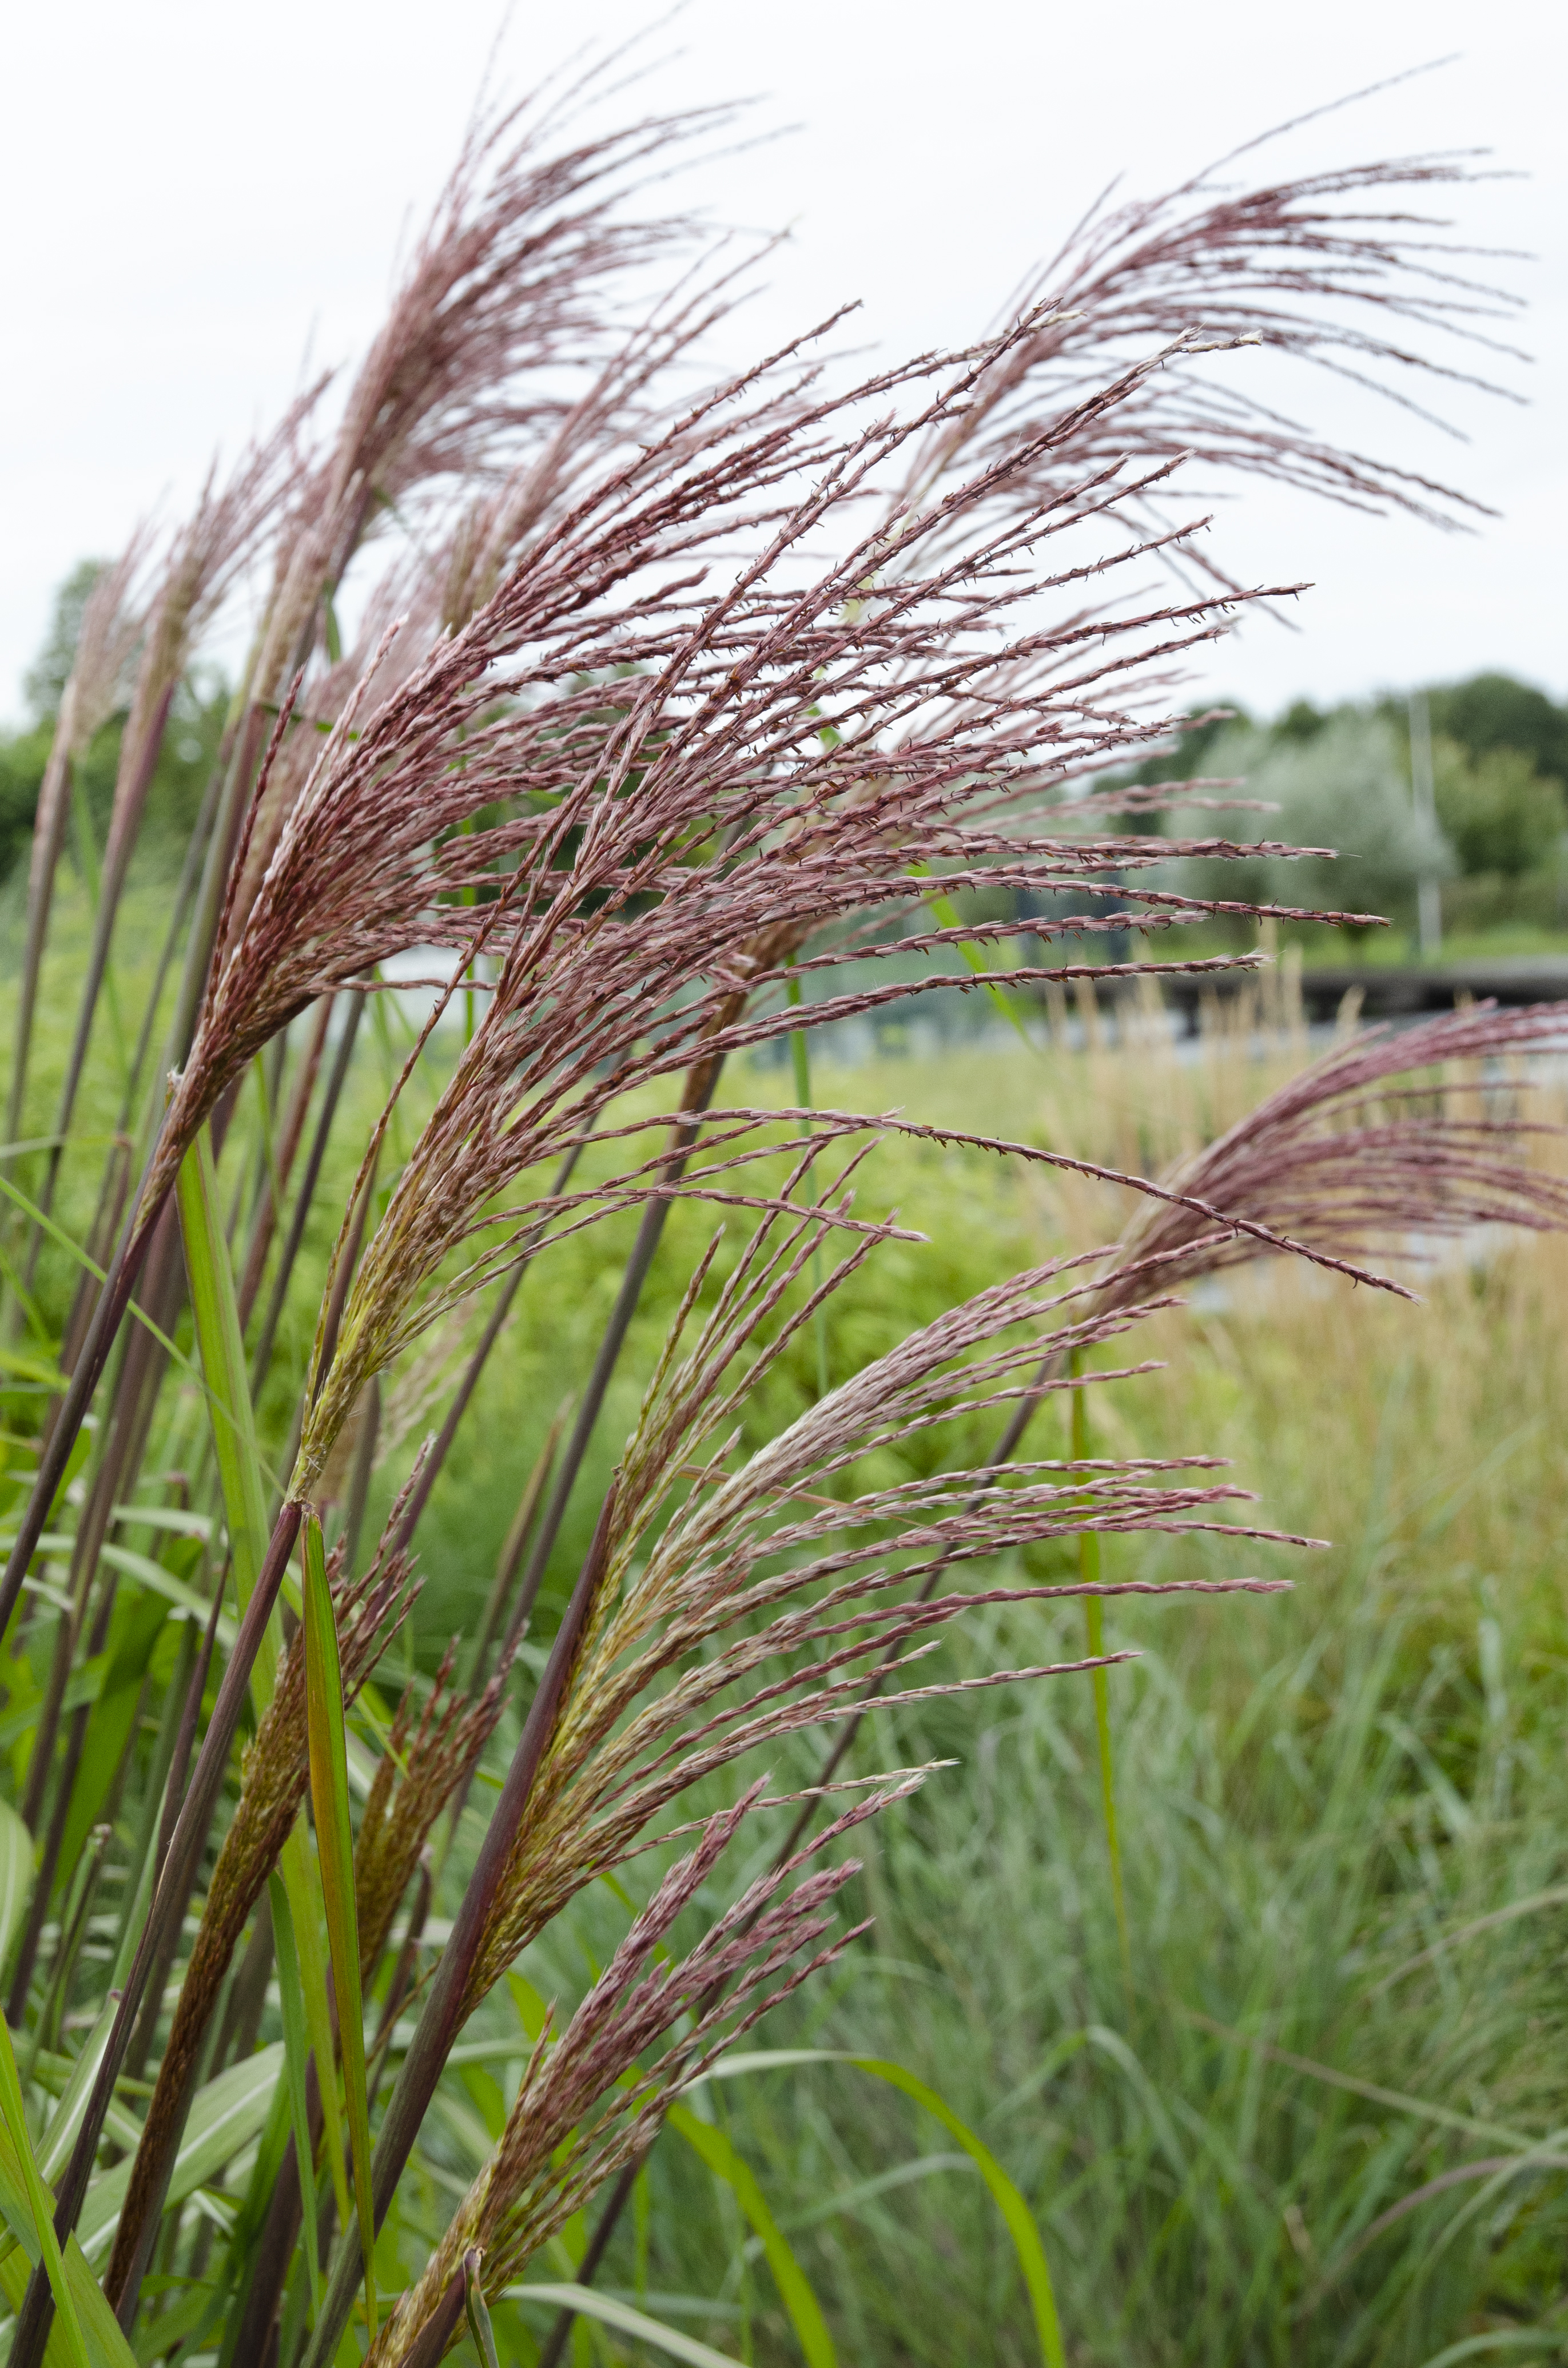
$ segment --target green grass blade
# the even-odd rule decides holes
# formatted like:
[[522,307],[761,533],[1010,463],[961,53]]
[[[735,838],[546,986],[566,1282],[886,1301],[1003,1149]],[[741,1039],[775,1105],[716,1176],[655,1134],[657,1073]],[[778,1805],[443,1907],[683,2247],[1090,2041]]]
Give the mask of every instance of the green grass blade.
[[[1003,990],[987,973],[997,965],[979,946],[961,940],[957,949],[971,972],[984,981],[985,993],[994,1007],[1018,1035],[1031,1054],[1038,1050],[1028,1034],[1023,1019]],[[924,901],[941,928],[956,929],[961,927],[960,917],[949,898],[937,890],[927,893]],[[914,877],[928,877],[929,866],[917,862],[913,868]]]
[[286,1890],[276,1873],[268,1878],[274,1941],[284,2035],[286,2074],[302,2208],[302,2224],[312,2324],[319,2312],[323,2294],[318,2245],[310,2238],[318,2225],[313,2151],[310,2135],[306,2077],[310,2048],[298,1953]]
[[[211,1417],[211,1429],[228,1531],[235,1588],[243,1615],[268,1548],[270,1526],[232,1270],[218,1192],[209,1130],[204,1126],[180,1166],[176,1191],[194,1321]],[[251,1690],[258,1716],[270,1701],[275,1687],[280,1629],[275,1619],[256,1657]]]
[[52,1361],[7,1348],[0,1348],[0,1372],[38,1383],[53,1393],[62,1393],[68,1385],[68,1377],[62,1374]]
[[[167,1810],[169,1789],[176,1778],[165,1759],[154,1796],[151,1800],[125,1875],[130,1893],[125,1902],[108,1987],[120,1992],[128,1979],[152,1900],[159,1868],[154,1844]],[[194,1672],[196,1655],[193,1642],[187,1641],[175,1666],[174,1681],[183,1693]]]
[[[106,1281],[106,1269],[26,1193],[0,1174],[0,1194],[8,1199],[57,1244],[81,1269],[90,1274],[100,1284]],[[139,1323],[177,1368],[199,1383],[200,1377],[194,1363],[148,1314],[133,1295],[125,1311],[127,1319]]]
[[499,2298],[513,2303],[534,2303],[551,2311],[566,2308],[641,2341],[693,2368],[737,2368],[733,2357],[720,2353],[693,2338],[668,2328],[633,2306],[605,2295],[584,2284],[531,2283],[506,2288]]
[[257,2241],[266,2223],[292,2130],[286,2066],[284,2078],[276,2085],[250,2172],[213,2289],[221,2307],[225,2297],[244,2287]]
[[280,1855],[278,1870],[288,1898],[298,1956],[308,2032],[317,2065],[326,2156],[340,2222],[347,2223],[350,2211],[341,2103],[328,1996],[326,1964],[321,1935],[321,1885],[301,1827],[297,1824]]
[[[87,2348],[89,2368],[140,2368],[137,2359],[74,2237],[65,2248],[64,2270]],[[0,2291],[13,2314],[19,2312],[27,2287],[32,2258],[27,2240],[33,2236],[29,2218],[22,2241],[0,2261]],[[45,2368],[65,2368],[74,2360],[58,2316],[51,2327],[44,2355]],[[8,2177],[14,2176],[17,2202],[25,2218],[27,2210],[20,2192],[20,2172],[12,2157],[4,2167]],[[8,2198],[0,2204],[6,2225],[13,2225],[12,2203]]]
[[[1133,1993],[1132,1962],[1117,1814],[1107,1670],[1097,1668],[1091,1672],[1102,1798],[1114,1904],[1124,1976],[1130,2001]],[[1082,1463],[1090,1456],[1091,1447],[1085,1388],[1078,1387],[1070,1392],[1073,1461]],[[1080,1577],[1085,1587],[1099,1587],[1102,1574],[1101,1543],[1097,1532],[1084,1531],[1078,1540]],[[1084,1598],[1088,1655],[1095,1657],[1104,1653],[1103,1598],[1091,1593]],[[1080,1370],[1077,1351],[1070,1358],[1070,1370],[1075,1377]]]
[[0,2115],[20,2166],[36,2237],[70,2356],[77,2368],[89,2368],[87,2350],[53,2226],[53,2202],[39,2172],[25,2116],[21,2088],[8,2027],[0,2017]]
[[153,2323],[153,2331],[138,2332],[144,2348],[151,2342],[156,2343],[156,2352],[147,2355],[153,2358],[191,2358],[202,2352],[201,2339],[214,2324],[226,2298],[223,2290],[200,2282],[182,2296],[168,2302]]
[[312,1793],[339,2028],[371,2342],[377,2328],[367,2081],[363,2041],[363,2009],[354,1880],[342,1675],[321,1527],[313,1512],[306,1512],[303,1537],[307,1725]]
[[47,2183],[52,2183],[64,2169],[108,2040],[119,2001],[117,1993],[108,1998],[80,2053],[38,2145],[38,2159],[40,2175]]
[[904,2092],[937,2119],[977,2167],[1008,2229],[1030,2297],[1042,2359],[1048,2368],[1065,2368],[1065,2355],[1048,2262],[1034,2218],[1019,2191],[987,2147],[932,2089],[901,2066],[884,2059],[855,2057],[857,2066]]
[[[165,2209],[173,2207],[215,2180],[220,2171],[264,2131],[285,2068],[283,2044],[274,2042],[218,2076],[199,2090],[192,2103],[170,2179]],[[79,2240],[85,2254],[97,2255],[106,2247],[118,2220],[129,2186],[132,2164],[129,2156],[110,2169],[96,2173],[79,2221]]]
[[1457,2368],[1458,2362],[1504,2351],[1562,2352],[1565,2343],[1562,2329],[1540,2328],[1537,2329],[1502,2329],[1468,2337],[1444,2349],[1423,2363],[1423,2368]]
[[[793,2325],[809,2368],[836,2368],[836,2353],[817,2298],[772,2214],[755,2176],[721,2130],[702,2121],[687,2107],[674,2102],[667,2110],[668,2122],[708,2166],[729,2187],[761,2243],[778,2292]],[[574,2288],[562,2290],[564,2295],[577,2292]]]
[[68,1878],[107,1803],[132,1731],[148,1666],[168,1617],[168,1604],[156,1595],[132,1602],[87,1725],[59,1853],[57,1882]]
[[930,2112],[958,2143],[980,2172],[1007,2227],[1029,2294],[1044,2368],[1066,2368],[1064,2351],[1049,2265],[1036,2223],[1024,2198],[993,2154],[936,2091],[895,2062],[836,2051],[790,2049],[750,2052],[715,2063],[709,2077],[733,2078],[809,2064],[848,2064],[898,2089]]
[[0,1975],[5,1972],[11,1947],[21,1927],[31,1893],[35,1864],[34,1844],[28,1830],[17,1812],[9,1804],[0,1801]]
[[[99,1560],[169,1604],[189,1614],[203,1630],[211,1612],[211,1602],[159,1564],[131,1548],[110,1543],[99,1548]],[[239,1622],[228,1612],[220,1612],[215,1635],[219,1648],[225,1653],[233,1650]]]

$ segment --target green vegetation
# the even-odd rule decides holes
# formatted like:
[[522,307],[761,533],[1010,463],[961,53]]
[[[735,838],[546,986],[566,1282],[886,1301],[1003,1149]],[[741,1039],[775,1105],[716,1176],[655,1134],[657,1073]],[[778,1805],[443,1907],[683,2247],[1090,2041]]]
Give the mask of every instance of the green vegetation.
[[[24,681],[32,720],[23,729],[0,732],[0,883],[25,863],[60,701],[86,595],[102,571],[97,563],[83,562],[59,588],[46,643]],[[228,688],[216,671],[203,665],[180,678],[149,791],[141,862],[160,873],[177,870],[215,760],[229,700]],[[109,815],[125,723],[124,703],[97,734],[74,773],[86,820],[100,846]],[[7,932],[21,928],[19,915],[6,920]]]
[[[1210,711],[1183,736],[1173,757],[1152,757],[1124,777],[1136,782],[1234,778],[1278,810],[1271,816],[1239,816],[1226,829],[1241,842],[1265,837],[1339,849],[1336,864],[1253,859],[1240,871],[1210,863],[1177,867],[1182,884],[1221,894],[1221,876],[1277,902],[1371,909],[1395,923],[1391,939],[1353,931],[1354,957],[1411,956],[1417,882],[1425,878],[1441,883],[1444,951],[1452,956],[1479,938],[1502,951],[1501,932],[1522,952],[1568,939],[1568,709],[1504,675],[1484,674],[1426,691],[1432,739],[1435,814],[1418,813],[1412,791],[1410,700],[1396,696],[1325,710],[1299,700],[1270,723]],[[1335,933],[1296,925],[1290,930],[1311,956],[1343,961],[1346,946]],[[1201,833],[1214,825],[1199,813],[1176,808],[1164,825],[1169,834]]]

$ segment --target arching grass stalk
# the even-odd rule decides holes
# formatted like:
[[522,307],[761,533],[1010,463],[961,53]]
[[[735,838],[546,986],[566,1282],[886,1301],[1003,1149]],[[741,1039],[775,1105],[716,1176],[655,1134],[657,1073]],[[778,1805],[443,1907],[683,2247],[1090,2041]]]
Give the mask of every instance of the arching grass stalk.
[[143,619],[137,584],[147,555],[150,536],[144,527],[135,532],[119,558],[98,575],[84,605],[74,661],[63,689],[35,817],[28,881],[27,931],[13,1042],[12,1065],[6,1109],[6,1138],[13,1143],[21,1137],[34,1023],[56,872],[71,806],[73,772],[115,707]]
[[[305,470],[300,438],[325,386],[324,379],[293,404],[268,438],[245,451],[226,484],[218,489],[211,471],[191,518],[172,540],[145,617],[129,718],[122,736],[102,871],[95,901],[93,934],[55,1122],[56,1133],[68,1134],[85,1064],[98,995],[108,976],[110,945],[132,854],[164,742],[174,698],[194,652],[274,521],[299,495]],[[58,1154],[40,1200],[49,1208]]]

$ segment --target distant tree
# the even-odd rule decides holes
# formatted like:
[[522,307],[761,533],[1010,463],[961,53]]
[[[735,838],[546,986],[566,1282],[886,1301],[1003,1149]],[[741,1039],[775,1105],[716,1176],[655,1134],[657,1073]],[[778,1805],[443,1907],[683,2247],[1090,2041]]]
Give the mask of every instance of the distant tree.
[[1476,758],[1500,749],[1517,750],[1529,757],[1538,774],[1561,783],[1568,783],[1568,707],[1559,705],[1542,692],[1502,673],[1483,673],[1460,683],[1433,689],[1428,694],[1432,727]]
[[1555,857],[1568,822],[1568,799],[1560,781],[1540,776],[1528,755],[1514,746],[1498,746],[1473,756],[1452,737],[1437,736],[1432,750],[1437,814],[1464,874],[1516,877],[1546,865]]
[[1331,721],[1331,712],[1318,709],[1312,701],[1302,699],[1295,701],[1280,717],[1272,728],[1277,739],[1301,744],[1313,741]]
[[1133,768],[1118,770],[1107,780],[1143,785],[1190,779],[1211,770],[1207,756],[1216,742],[1234,726],[1248,727],[1252,723],[1246,710],[1237,702],[1221,700],[1191,712],[1191,722],[1182,732],[1173,749],[1146,758]]
[[0,881],[26,856],[53,727],[45,722],[26,734],[0,736]]
[[[1420,879],[1449,877],[1455,869],[1454,854],[1438,825],[1417,811],[1412,800],[1403,746],[1394,727],[1382,718],[1346,708],[1326,717],[1310,736],[1282,736],[1278,731],[1233,726],[1210,744],[1202,770],[1210,777],[1244,780],[1248,795],[1270,803],[1278,812],[1224,818],[1225,834],[1237,842],[1264,840],[1336,849],[1339,860],[1260,856],[1239,864],[1201,860],[1177,865],[1182,885],[1203,893],[1283,904],[1397,915],[1409,905]],[[1211,832],[1216,817],[1176,811],[1166,825],[1172,835]]]
[[[24,690],[36,720],[27,730],[0,735],[0,882],[25,861],[60,700],[74,660],[84,602],[104,563],[85,559],[59,587],[44,643],[24,677]],[[228,706],[229,688],[217,671],[200,667],[178,688],[148,799],[145,827],[148,851],[155,857],[158,841],[185,843],[194,826],[202,793],[216,757]],[[100,732],[75,773],[96,830],[102,832],[110,810],[122,723],[117,717]]]

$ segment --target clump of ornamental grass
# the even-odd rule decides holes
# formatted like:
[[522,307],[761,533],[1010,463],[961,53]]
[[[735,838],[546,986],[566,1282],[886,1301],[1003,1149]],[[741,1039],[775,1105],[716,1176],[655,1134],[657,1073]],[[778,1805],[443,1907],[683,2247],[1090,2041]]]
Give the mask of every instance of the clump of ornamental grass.
[[[0,1612],[13,1600],[91,1390],[188,1144],[250,1060],[310,1002],[420,943],[457,945],[464,969],[483,948],[501,962],[484,1023],[370,1247],[302,1444],[294,1504],[308,1491],[357,1393],[396,1339],[399,1315],[471,1217],[524,1167],[576,1139],[615,1094],[785,1029],[784,1015],[713,1025],[739,985],[766,991],[780,975],[756,961],[757,936],[859,915],[933,860],[960,888],[1075,880],[1107,895],[1106,874],[1147,858],[1131,843],[1041,841],[1038,825],[1006,826],[1022,803],[1156,731],[1090,699],[1134,656],[1160,661],[1218,630],[1211,600],[999,640],[1023,596],[1017,563],[1044,540],[1085,523],[1081,507],[1052,498],[986,533],[989,498],[1036,455],[995,466],[791,587],[785,570],[829,518],[869,490],[878,467],[969,394],[979,364],[923,365],[812,403],[799,374],[760,393],[750,379],[722,391],[608,476],[466,627],[361,723],[368,677],[335,724],[242,924],[232,909],[245,842],[213,935],[223,953],[0,1587]],[[906,572],[872,593],[870,576],[967,515],[985,538],[926,575]],[[697,564],[741,534],[765,539],[718,595],[694,601]],[[1149,886],[1138,899],[1150,928],[1225,907]],[[937,391],[909,417],[854,425],[858,410],[936,375]],[[1088,561],[1033,579],[1033,590],[1069,590],[1111,563]],[[500,797],[523,803],[518,819],[449,837]],[[437,1213],[421,1208],[420,1175],[441,1167]],[[892,987],[824,1003],[831,1016],[902,991]],[[1135,367],[1099,398],[1109,408],[1148,371]],[[290,717],[284,704],[251,812]],[[488,897],[476,930],[463,897]],[[483,721],[502,686],[507,712]],[[1181,845],[1221,856],[1222,840]]]
[[[639,210],[687,144],[723,115],[653,118],[602,133],[572,112],[594,83],[475,131],[334,428],[313,450],[313,392],[170,542],[160,589],[138,592],[138,544],[91,602],[40,811],[13,1109],[18,1120],[68,768],[124,681],[141,639],[103,900],[68,1075],[65,1118],[175,683],[239,571],[265,576],[262,612],[179,890],[142,1045],[158,1024],[166,969],[180,969],[163,1084],[128,1098],[94,1233],[106,1275],[40,1359],[27,1500],[18,1506],[0,1612],[62,1612],[37,1688],[15,1621],[10,1668],[35,1687],[28,1814],[48,1814],[12,2012],[65,2028],[75,1956],[62,1944],[34,1997],[50,1904],[85,1930],[103,1861],[72,1839],[107,1802],[170,1800],[50,2158],[58,2245],[30,2220],[13,2368],[37,2368],[57,2308],[63,2338],[122,2365],[133,2330],[146,2357],[205,2341],[222,2317],[227,2361],[334,2358],[362,2274],[379,2362],[434,2360],[606,2177],[625,2171],[736,2032],[852,1941],[828,1912],[853,1867],[808,1872],[801,1821],[769,1872],[714,1907],[727,1851],[834,1779],[776,1799],[742,1765],[813,1728],[851,1736],[873,1692],[895,1705],[988,1685],[1091,1671],[1113,1656],[1037,1661],[963,1681],[919,1665],[971,1611],[1195,1583],[995,1584],[981,1565],[1022,1547],[1187,1532],[1309,1544],[1223,1515],[1245,1494],[1207,1457],[1017,1460],[1023,1422],[1173,1295],[1238,1257],[1288,1253],[1385,1284],[1365,1260],[1389,1236],[1483,1221],[1557,1225],[1562,1191],[1521,1164],[1519,1114],[1434,1101],[1433,1068],[1556,1043],[1554,1014],[1455,1020],[1336,1055],[1148,1200],[1113,1251],[1053,1261],[978,1292],[830,1390],[754,1453],[739,1448],[753,1395],[840,1288],[902,1229],[857,1212],[850,1183],[881,1127],[853,1113],[724,1103],[731,1053],[918,991],[906,976],[835,991],[835,972],[915,951],[993,993],[1096,967],[1082,958],[1108,928],[1168,939],[1214,914],[1371,919],[1194,895],[1166,885],[1171,859],[1229,862],[1258,851],[1224,837],[1154,840],[1116,820],[1094,777],[1168,734],[1170,687],[1188,652],[1224,631],[1243,586],[1208,554],[1202,510],[1180,490],[1199,461],[1450,522],[1462,498],[1315,440],[1247,397],[1233,376],[1259,342],[1361,371],[1443,368],[1412,349],[1412,328],[1474,335],[1496,301],[1369,199],[1465,177],[1436,158],[1250,194],[1201,176],[1164,202],[1092,218],[997,326],[960,352],[841,382],[838,317],[753,369],[701,377],[744,276],[687,219]],[[551,1247],[623,1210],[639,1235],[552,1477],[540,1469],[475,1664],[472,1699],[408,1688],[376,1751],[355,1844],[346,1718],[385,1636],[451,1422],[360,1580],[357,1514],[334,1594],[318,1519],[350,1442],[361,1512],[380,1377],[477,1292],[504,1287],[454,1409],[460,1417],[526,1263],[548,1275]],[[704,1787],[740,1788],[656,1887],[559,2039],[541,2035],[491,2160],[380,2331],[366,2249],[413,2157],[459,2034],[503,1975],[600,1877],[691,1832]],[[722,1272],[716,1244],[698,1259],[438,1949],[421,1937],[440,1881],[428,1839],[504,1715],[515,1657],[666,1211],[678,1197],[724,1207],[744,1228]],[[418,955],[437,998],[330,1217],[337,1238],[290,1434],[263,1443],[255,1406],[347,1093],[363,1015]],[[74,2239],[133,2032],[173,2013],[132,2154],[103,2298]],[[159,1646],[138,1605],[194,1585],[217,1634],[228,1569],[238,1611],[199,1748],[209,1662],[183,1665],[155,1748],[137,1726]],[[211,2271],[182,2214],[218,2105],[256,2143],[249,2181]],[[369,544],[414,518],[418,541],[385,571],[345,662],[336,608]],[[412,1142],[400,1134],[411,1083],[465,1008],[467,1032]],[[275,1954],[286,2073],[244,2104]],[[1059,917],[964,925],[949,900],[1048,891]],[[1009,1417],[1002,1451],[976,1467],[950,1443],[987,1411]],[[183,1397],[174,1336],[188,1285],[203,1395]],[[278,1602],[303,1540],[301,1635],[285,1651]],[[879,1779],[830,1844],[915,1780]],[[215,1843],[193,1942],[177,1959],[187,1903]],[[101,1709],[70,1692],[84,1659],[101,1674]],[[226,1806],[247,1701],[259,1721]],[[69,1597],[51,1600],[50,1557],[70,1555]],[[1085,1167],[1001,1138],[944,1137]],[[1044,958],[1015,967],[1009,939],[1044,940]]]
[[[861,588],[949,544],[971,548],[926,587],[927,598],[967,599],[971,627],[994,623],[1018,596],[972,599],[974,573],[1027,552],[1048,526],[1134,515],[1173,475],[1176,424],[1214,401],[1188,373],[1211,347],[1256,337],[1320,359],[1348,346],[1363,365],[1412,359],[1403,345],[1331,317],[1336,299],[1471,336],[1485,290],[1439,280],[1402,222],[1323,222],[1324,199],[1398,182],[1452,183],[1466,168],[1449,159],[1363,168],[1335,192],[1316,181],[1215,204],[1206,177],[1139,218],[1095,227],[1075,264],[1059,264],[1076,303],[1028,303],[914,417],[846,438],[855,399],[810,400],[797,375],[759,394],[756,381],[685,410],[627,461],[617,447],[627,423],[617,404],[572,456],[554,530],[433,665],[417,698],[392,701],[375,749],[347,768],[296,851],[327,862],[335,894],[323,903],[321,875],[296,860],[289,883],[307,895],[298,929],[279,939],[256,931],[233,983],[247,1007],[277,977],[246,1027],[215,993],[75,1379],[53,1452],[62,1459],[128,1297],[136,1262],[191,1131],[301,994],[444,933],[437,894],[393,852],[409,802],[431,843],[479,810],[453,788],[452,739],[496,695],[609,667],[692,666],[707,645],[675,632],[668,579],[737,534],[773,535],[778,557],[857,494],[877,501],[889,529],[832,587],[839,630],[851,632]],[[259,737],[363,529],[373,488],[394,499],[428,472],[477,465],[473,423],[520,425],[492,388],[521,363],[554,359],[582,324],[567,298],[632,259],[610,233],[602,202],[579,218],[561,198],[690,125],[663,124],[574,151],[560,169],[537,159],[530,135],[507,151],[508,119],[472,143],[348,406],[343,429],[285,559],[258,646],[242,747],[231,766],[181,1005],[194,1018]],[[906,716],[929,699],[967,700],[974,725],[994,727],[989,771],[1040,752],[1004,734],[1005,682],[1022,656],[1036,681],[1053,657],[1062,694],[1051,778],[1060,780],[1157,735],[1158,724],[1094,717],[1070,657],[1106,640],[1104,606],[983,672],[939,668],[903,627],[908,600],[878,607],[891,632],[877,655],[902,677]],[[1301,482],[1418,507],[1425,494],[1391,467],[1345,459],[1336,476],[1324,451],[1266,420],[1242,404],[1229,454]],[[1193,629],[1119,655],[1100,679],[1217,630],[1214,603],[1183,603],[1164,620]],[[629,632],[621,587],[662,569],[653,629]],[[847,721],[879,779],[853,678],[819,719],[836,735]],[[1303,287],[1326,315],[1286,306],[1279,256],[1311,255]],[[1118,556],[1192,550],[1190,525],[1133,537]],[[365,837],[391,826],[395,836],[366,900]],[[1128,404],[1140,422],[1131,461],[1104,448]],[[802,472],[815,489],[780,515],[766,498]],[[859,404],[886,400],[912,374],[892,372],[858,389]],[[508,768],[493,786],[516,794],[534,787],[528,768]],[[639,753],[624,735],[608,757],[625,776]],[[374,756],[393,757],[399,793],[389,800]],[[23,1566],[12,1556],[0,1607],[8,1611]],[[1224,325],[1217,340],[1191,325],[1216,307]],[[716,633],[733,596],[704,604]],[[1100,572],[1097,558],[1066,574],[1085,586]],[[882,698],[876,723],[895,723],[901,703]],[[1107,370],[1131,336],[1143,350]],[[570,741],[575,720],[569,706],[553,726]],[[781,644],[764,631],[760,655],[781,658]],[[1184,313],[1174,291],[1185,282],[1199,300]],[[329,830],[353,821],[353,848]],[[478,889],[472,866],[450,887]]]

